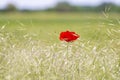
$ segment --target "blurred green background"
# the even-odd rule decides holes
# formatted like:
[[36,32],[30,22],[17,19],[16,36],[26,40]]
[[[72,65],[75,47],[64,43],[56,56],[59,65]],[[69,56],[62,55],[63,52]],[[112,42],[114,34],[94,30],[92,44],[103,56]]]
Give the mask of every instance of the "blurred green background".
[[4,31],[5,30],[7,32],[12,32],[16,34],[16,35],[23,34],[29,34],[35,36],[37,35],[37,39],[49,41],[59,41],[59,33],[62,31],[71,30],[69,31],[74,31],[80,35],[82,39],[91,40],[104,40],[109,39],[107,32],[109,29],[113,29],[118,30],[120,25],[120,7],[112,3],[104,3],[100,5],[96,6],[82,6],[70,5],[69,3],[65,2],[61,2],[56,5],[56,6],[52,8],[48,8],[43,10],[31,10],[25,9],[21,10],[17,9],[15,5],[10,3],[5,8],[0,10],[0,25],[1,29],[4,25],[5,27]]

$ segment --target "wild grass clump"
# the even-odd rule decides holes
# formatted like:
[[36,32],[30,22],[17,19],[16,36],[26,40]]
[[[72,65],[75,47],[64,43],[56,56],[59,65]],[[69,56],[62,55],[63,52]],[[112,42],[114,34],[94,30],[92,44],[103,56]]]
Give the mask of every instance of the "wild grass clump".
[[[51,44],[53,45],[45,44],[45,43],[38,40],[36,40],[32,39],[31,35],[25,33],[23,34],[17,34],[13,32],[6,32],[3,30],[0,31],[0,76],[0,80],[120,80],[120,40],[119,38],[120,30],[116,30],[110,29],[112,30],[108,30],[108,36],[112,39],[106,40],[103,42],[96,42],[84,40],[78,39],[80,40],[70,43],[63,42],[55,43]],[[19,33],[18,30],[17,33]]]

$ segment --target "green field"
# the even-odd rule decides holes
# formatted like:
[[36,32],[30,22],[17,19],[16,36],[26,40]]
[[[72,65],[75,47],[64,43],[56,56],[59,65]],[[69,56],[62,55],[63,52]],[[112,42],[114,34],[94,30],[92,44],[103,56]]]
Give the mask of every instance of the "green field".
[[98,13],[100,14],[92,13],[54,13],[40,12],[42,13],[37,12],[35,13],[11,13],[7,14],[7,13],[0,14],[0,26],[4,26],[5,24],[5,30],[13,31],[20,30],[27,30],[24,32],[29,32],[30,34],[34,33],[35,34],[40,34],[39,37],[41,39],[46,40],[44,39],[56,40],[59,35],[60,32],[63,31],[68,30],[75,31],[81,35],[81,38],[89,40],[97,39],[99,38],[105,40],[103,39],[107,38],[106,34],[106,30],[109,29],[119,29],[119,24],[120,26],[119,19],[119,14],[114,14],[106,13],[108,14]]
[[[104,12],[98,13],[68,13],[46,12],[29,12],[31,13],[25,12],[21,13],[15,12],[12,12],[8,13],[0,13],[0,69],[0,80],[120,80],[120,24],[120,14],[116,13],[102,13]],[[80,39],[72,43],[61,42],[59,39],[59,35],[61,31],[65,31],[67,30],[74,31],[80,35]]]

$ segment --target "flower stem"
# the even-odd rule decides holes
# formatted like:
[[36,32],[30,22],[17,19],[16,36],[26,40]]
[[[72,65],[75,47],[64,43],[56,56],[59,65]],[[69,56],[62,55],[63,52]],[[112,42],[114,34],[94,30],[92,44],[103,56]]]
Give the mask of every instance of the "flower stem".
[[69,52],[69,43],[67,43],[67,56]]

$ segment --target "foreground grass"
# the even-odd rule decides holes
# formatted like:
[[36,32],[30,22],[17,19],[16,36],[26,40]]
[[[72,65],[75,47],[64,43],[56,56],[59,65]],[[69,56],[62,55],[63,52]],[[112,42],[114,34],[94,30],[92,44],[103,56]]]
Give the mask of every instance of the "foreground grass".
[[[120,45],[120,40],[119,36],[120,32],[119,23],[119,18],[118,14],[113,17],[108,18],[106,19],[100,16],[100,14],[86,14],[77,14],[79,13],[66,14],[58,15],[60,14],[50,13],[48,17],[48,13],[44,13],[28,14],[24,13],[26,14],[15,14],[13,17],[13,14],[0,14],[1,19],[0,20],[0,27],[1,25],[0,34],[0,80],[120,80]],[[63,31],[67,29],[71,29],[69,30],[76,31],[81,36],[80,39],[72,43],[70,43],[60,42],[58,39],[60,31]],[[117,17],[118,19],[115,18]]]
[[32,35],[22,35],[24,34],[19,35],[19,37],[14,33],[5,32],[1,28],[0,37],[0,80],[119,80],[120,78],[120,51],[120,40],[118,34],[120,34],[120,30],[113,30],[113,29],[108,31],[109,35],[112,39],[97,43],[92,41],[88,41],[80,39],[79,40],[72,43],[61,42],[57,43],[53,43],[52,45],[44,43],[39,40],[32,39]]

